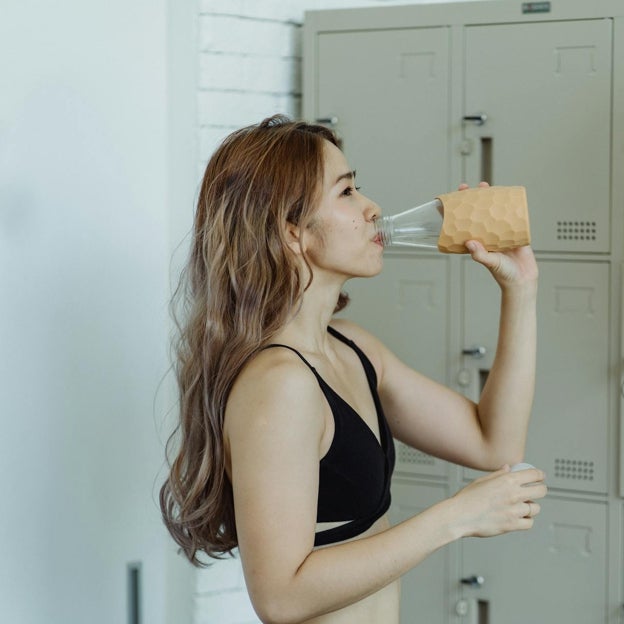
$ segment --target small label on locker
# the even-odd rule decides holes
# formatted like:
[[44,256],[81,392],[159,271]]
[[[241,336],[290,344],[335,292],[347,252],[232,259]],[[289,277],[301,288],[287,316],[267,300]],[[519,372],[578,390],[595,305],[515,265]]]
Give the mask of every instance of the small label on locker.
[[541,13],[549,13],[551,10],[551,2],[523,2],[522,5],[522,14]]

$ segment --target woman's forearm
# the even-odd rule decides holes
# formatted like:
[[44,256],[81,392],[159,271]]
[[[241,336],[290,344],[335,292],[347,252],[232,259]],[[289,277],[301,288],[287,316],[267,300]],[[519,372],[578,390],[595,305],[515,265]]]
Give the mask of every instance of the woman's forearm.
[[393,527],[372,536],[312,551],[280,592],[273,592],[264,604],[255,604],[264,622],[275,624],[294,624],[348,606],[380,590],[397,579],[439,548],[460,537],[459,529],[453,527],[454,502],[450,498]]
[[493,467],[520,462],[523,458],[529,420],[533,403],[535,383],[536,351],[536,305],[537,283],[524,283],[502,290],[500,322],[496,354],[478,405],[478,412],[483,434],[491,451]]
[[536,468],[513,473],[507,468],[486,475],[472,482],[453,496],[434,505],[416,516],[377,534],[310,552],[293,573],[269,584],[262,589],[256,584],[252,598],[263,622],[274,624],[294,624],[353,604],[380,590],[403,575],[441,547],[459,538],[469,536],[489,537],[513,531],[530,529],[540,506],[535,501],[545,496],[544,473]]

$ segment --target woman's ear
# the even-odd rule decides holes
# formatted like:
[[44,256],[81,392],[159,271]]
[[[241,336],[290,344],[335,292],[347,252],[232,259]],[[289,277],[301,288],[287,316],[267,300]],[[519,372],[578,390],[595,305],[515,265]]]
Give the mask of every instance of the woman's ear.
[[288,245],[293,252],[297,255],[302,255],[305,251],[305,246],[304,246],[301,234],[302,234],[301,228],[293,223],[287,222],[286,226],[285,237]]

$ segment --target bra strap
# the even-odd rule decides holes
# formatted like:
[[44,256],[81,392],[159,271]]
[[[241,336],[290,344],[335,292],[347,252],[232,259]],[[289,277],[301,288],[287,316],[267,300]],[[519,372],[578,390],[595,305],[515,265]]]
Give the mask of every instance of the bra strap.
[[262,348],[265,349],[280,347],[285,348],[295,353],[311,370],[314,374],[318,376],[316,369],[307,361],[301,353],[292,347],[284,344],[278,343],[272,343]]

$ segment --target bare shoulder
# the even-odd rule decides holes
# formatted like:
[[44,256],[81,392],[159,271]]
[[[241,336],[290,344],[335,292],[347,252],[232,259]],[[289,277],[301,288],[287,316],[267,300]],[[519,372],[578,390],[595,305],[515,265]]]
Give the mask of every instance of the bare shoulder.
[[227,401],[224,425],[226,436],[237,435],[252,435],[280,431],[284,432],[284,426],[297,428],[304,426],[308,434],[318,431],[319,437],[323,429],[323,417],[319,406],[323,397],[317,381],[313,373],[295,353],[286,348],[270,348],[260,352],[248,362],[235,381]]

